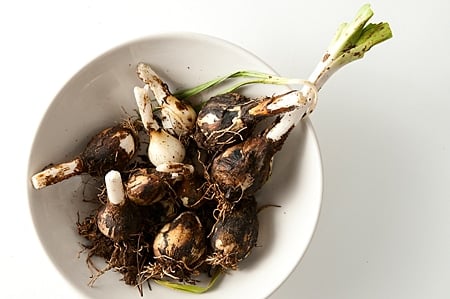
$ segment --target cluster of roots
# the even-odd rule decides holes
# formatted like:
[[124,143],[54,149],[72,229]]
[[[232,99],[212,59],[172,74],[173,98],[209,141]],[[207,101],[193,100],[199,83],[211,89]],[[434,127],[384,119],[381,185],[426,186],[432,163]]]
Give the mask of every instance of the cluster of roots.
[[214,252],[209,256],[207,257],[206,262],[213,266],[214,267],[220,267],[221,269],[236,270],[238,269],[239,262],[242,260],[238,258],[237,254],[226,254],[222,252]]
[[142,269],[142,270],[139,274],[139,281],[142,282],[153,279],[157,279],[160,280],[169,278],[176,281],[194,284],[199,281],[193,278],[196,277],[201,273],[198,267],[190,267],[181,261],[175,260],[167,256],[160,256],[155,258],[153,263],[150,263]]
[[[115,242],[105,236],[98,230],[96,222],[96,215],[86,217],[83,221],[77,223],[78,233],[87,240],[90,241],[86,244],[82,244],[83,251],[87,252],[86,262],[92,274],[88,285],[93,286],[96,280],[105,273],[110,270],[114,270],[122,274],[123,280],[126,284],[136,286],[140,285],[138,278],[139,274],[144,266],[150,262],[152,244],[150,240],[143,235],[137,235],[131,237],[125,241],[119,242]],[[94,257],[100,257],[107,263],[101,269],[95,264]]]
[[[185,138],[187,156],[184,163],[193,165],[195,169],[195,175],[200,181],[185,185],[193,190],[186,190],[177,185],[168,186],[167,194],[163,200],[152,206],[138,206],[139,214],[144,215],[145,222],[142,228],[138,233],[120,241],[114,241],[101,233],[97,224],[98,211],[107,202],[105,192],[101,192],[98,196],[98,207],[88,216],[77,221],[78,234],[87,241],[82,243],[83,251],[87,255],[86,262],[92,274],[88,284],[92,286],[105,273],[111,270],[120,273],[124,282],[129,285],[136,286],[142,295],[142,284],[155,280],[162,280],[166,279],[182,283],[197,284],[199,273],[207,274],[237,269],[239,264],[256,244],[258,225],[256,218],[256,208],[251,209],[251,215],[247,212],[236,212],[243,202],[256,207],[256,202],[254,198],[245,194],[239,185],[233,189],[226,190],[212,178],[211,166],[218,153],[205,150],[198,147],[193,139]],[[154,241],[159,231],[179,215],[186,211],[194,212],[199,218],[204,230],[203,236],[206,244],[201,257],[192,264],[188,264],[180,259],[164,254],[155,254]],[[149,168],[153,167],[146,156],[138,156],[121,172],[124,180],[137,168]],[[130,121],[125,124],[133,130],[134,134],[138,135],[142,133],[143,126],[138,122]],[[170,216],[166,216],[164,201],[169,202],[174,210]],[[234,217],[232,221],[226,221],[230,215],[242,215],[245,219]],[[238,157],[233,153],[229,162],[233,164]],[[98,258],[104,261],[101,267],[95,264],[99,264]],[[192,196],[189,201],[185,201],[186,195]],[[231,242],[239,242],[247,244],[228,244]],[[230,237],[234,231],[236,231],[236,237]],[[236,252],[230,251],[234,247]],[[180,190],[186,193],[179,194]],[[186,251],[186,256],[191,253]]]
[[[161,230],[165,223],[158,224],[158,220],[149,221],[145,230],[122,241],[114,241],[102,234],[97,226],[97,209],[83,219],[79,219],[77,223],[78,232],[87,242],[82,242],[82,252],[86,254],[86,262],[91,272],[91,277],[87,285],[92,286],[102,275],[111,270],[120,273],[125,284],[136,287],[142,296],[144,284],[149,284],[153,280],[168,280],[186,284],[197,284],[199,275],[203,273],[210,277],[213,272],[222,271],[237,270],[239,264],[242,259],[242,255],[219,251],[210,243],[214,237],[214,233],[221,230],[227,214],[218,212],[216,202],[209,200],[195,210],[205,229],[204,235],[206,246],[205,252],[198,261],[190,265],[166,255],[155,257],[154,248],[155,235]],[[256,243],[256,234],[253,240],[249,247],[254,247]],[[253,224],[253,232],[258,231],[258,226]],[[230,207],[228,213],[233,214],[233,208]],[[241,234],[246,234],[246,230],[241,230]],[[230,238],[224,236],[224,242]],[[235,242],[242,239],[231,240]],[[184,254],[189,255],[191,251]],[[237,244],[236,248],[240,248]]]

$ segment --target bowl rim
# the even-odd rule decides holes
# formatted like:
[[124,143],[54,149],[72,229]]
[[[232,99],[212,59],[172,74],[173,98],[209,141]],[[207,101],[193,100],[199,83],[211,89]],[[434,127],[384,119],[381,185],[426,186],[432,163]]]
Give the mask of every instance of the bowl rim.
[[[274,74],[278,74],[274,69],[259,57],[242,46],[223,38],[203,33],[184,31],[174,31],[168,32],[145,35],[127,40],[116,45],[102,52],[93,58],[89,60],[66,80],[63,86],[59,87],[56,93],[49,102],[36,127],[34,137],[29,150],[26,173],[28,205],[28,212],[32,219],[34,233],[38,236],[40,245],[48,259],[53,266],[78,295],[86,296],[64,273],[53,257],[50,254],[47,249],[42,235],[37,231],[36,220],[37,215],[33,213],[31,193],[33,189],[30,179],[32,152],[35,146],[37,137],[37,133],[44,124],[45,118],[55,100],[68,85],[87,68],[97,61],[124,47],[152,40],[177,39],[195,40],[201,42],[212,42],[246,54],[271,70]],[[280,284],[269,293],[267,297],[269,297],[277,291],[292,275],[295,269],[304,258],[310,247],[313,239],[317,231],[317,228],[321,214],[323,201],[324,179],[324,168],[321,149],[317,135],[309,117],[303,120],[311,133],[317,150],[319,165],[318,181],[316,182],[320,187],[318,190],[320,199],[314,218],[315,220],[310,234],[307,239],[307,244],[305,249],[296,262],[292,266],[287,275]]]

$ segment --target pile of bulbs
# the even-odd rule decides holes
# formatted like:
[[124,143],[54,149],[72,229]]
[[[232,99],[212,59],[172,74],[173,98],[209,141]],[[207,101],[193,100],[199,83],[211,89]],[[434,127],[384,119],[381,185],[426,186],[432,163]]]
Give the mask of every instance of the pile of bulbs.
[[[171,279],[194,284],[199,273],[221,272],[237,268],[239,263],[248,256],[256,244],[258,233],[257,205],[255,194],[266,182],[270,176],[273,156],[280,150],[289,134],[296,124],[315,109],[318,92],[331,75],[344,66],[363,57],[372,47],[393,36],[388,23],[367,23],[374,13],[368,4],[362,6],[353,20],[340,26],[330,45],[307,80],[290,79],[254,72],[240,71],[211,82],[220,82],[226,79],[246,75],[257,79],[245,83],[301,84],[303,89],[290,91],[280,95],[251,99],[234,92],[220,94],[209,99],[198,112],[188,102],[178,99],[148,64],[140,62],[135,69],[144,86],[134,87],[134,94],[139,113],[138,121],[126,121],[116,126],[105,129],[93,137],[82,153],[71,161],[49,167],[31,177],[33,185],[37,190],[83,173],[103,178],[106,192],[99,193],[101,204],[95,212],[78,224],[79,233],[92,243],[88,247],[88,265],[97,272],[92,281],[109,269],[114,269],[123,274],[125,283],[141,286],[143,281]],[[92,255],[105,258],[108,267],[100,271],[91,262]],[[135,157],[143,144],[148,145],[145,161],[137,163]],[[211,86],[208,82],[200,86]]]
[[[279,120],[275,121],[268,127],[258,127],[262,120],[299,109],[306,111],[314,102],[305,98],[302,92],[295,90],[276,96],[251,99],[237,93],[229,93],[215,96],[203,105],[198,114],[189,102],[180,100],[171,93],[168,87],[147,63],[138,63],[136,71],[144,85],[134,87],[134,95],[139,113],[138,120],[125,122],[105,129],[93,137],[82,153],[71,161],[51,166],[32,176],[33,187],[39,189],[83,173],[104,178],[105,192],[100,192],[101,206],[80,225],[80,233],[91,241],[91,255],[97,255],[95,250],[108,244],[113,248],[122,248],[118,253],[114,250],[101,253],[111,268],[124,272],[124,264],[113,258],[115,254],[122,254],[122,261],[131,260],[124,255],[136,256],[139,251],[141,263],[133,265],[133,271],[125,270],[129,284],[136,284],[149,279],[163,279],[168,278],[191,283],[195,282],[194,278],[204,271],[237,269],[239,262],[247,257],[256,245],[258,233],[257,203],[254,195],[264,184],[270,176],[273,155],[280,149],[290,130],[284,130],[277,140],[266,137]],[[136,154],[141,146],[147,146],[146,159],[136,162]],[[137,241],[151,246],[151,250],[134,246],[134,252],[129,253],[123,248],[132,248]]]

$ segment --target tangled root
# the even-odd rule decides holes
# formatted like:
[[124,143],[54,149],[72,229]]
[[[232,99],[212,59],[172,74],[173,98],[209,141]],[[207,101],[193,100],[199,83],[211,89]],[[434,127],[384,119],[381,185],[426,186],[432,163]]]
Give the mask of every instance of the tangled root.
[[[91,277],[87,285],[92,287],[99,278],[108,271],[113,270],[120,273],[124,282],[129,285],[138,286],[139,282],[137,278],[138,274],[145,264],[149,262],[151,245],[139,235],[134,236],[128,240],[119,242],[114,242],[102,234],[98,229],[96,223],[96,215],[87,217],[83,222],[77,222],[78,231],[80,235],[86,238],[91,243],[87,244],[82,244],[83,250],[87,252],[86,262],[91,273]],[[95,256],[104,258],[106,262],[106,266],[100,269],[94,262],[93,259]]]
[[205,262],[215,267],[215,266],[219,266],[224,270],[226,271],[231,270],[237,270],[240,260],[237,255],[238,254],[225,254],[221,252],[213,252],[211,255],[206,258]]
[[150,279],[154,279],[161,280],[169,278],[177,281],[192,284],[199,282],[193,278],[200,274],[199,268],[203,262],[200,263],[193,268],[189,268],[186,264],[180,261],[175,260],[167,256],[163,255],[155,258],[155,262],[144,267],[144,268],[139,274],[139,283],[141,284],[146,281]]

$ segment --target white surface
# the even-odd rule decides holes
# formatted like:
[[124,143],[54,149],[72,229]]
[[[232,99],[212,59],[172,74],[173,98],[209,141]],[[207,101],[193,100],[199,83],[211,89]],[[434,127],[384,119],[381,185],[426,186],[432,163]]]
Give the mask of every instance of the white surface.
[[[148,62],[172,91],[193,86],[239,69],[255,69],[265,72],[274,72],[259,59],[241,48],[218,39],[203,35],[182,33],[184,34],[166,34],[135,40],[115,48],[88,64],[63,87],[49,107],[39,127],[31,151],[28,178],[52,161],[62,161],[82,151],[90,136],[128,116],[122,111],[130,113],[137,108],[133,92],[134,86],[143,84],[136,74],[136,65],[142,61]],[[267,209],[259,214],[260,232],[258,236],[258,245],[241,266],[240,271],[232,272],[221,280],[219,286],[209,291],[201,298],[216,299],[241,297],[265,298],[274,292],[293,270],[307,249],[317,223],[322,200],[322,167],[318,145],[310,121],[305,121],[293,130],[282,150],[275,156],[272,177],[257,195],[258,205],[279,204],[279,209]],[[81,220],[94,209],[82,199],[92,199],[99,192],[77,177],[37,191],[28,183],[31,211],[37,232],[50,258],[65,277],[76,289],[71,293],[91,299],[118,299],[138,296],[137,290],[117,282],[121,276],[110,273],[99,278],[93,289],[87,286],[90,274],[85,262],[86,254],[78,258],[80,250],[79,242],[86,243],[76,232],[75,224],[80,213]],[[285,93],[288,89],[284,86],[259,85],[246,88],[244,93],[249,97]],[[144,291],[144,298],[155,298],[174,297],[178,299],[196,298],[193,294],[179,293],[154,285],[152,291]],[[292,240],[291,227],[296,227],[296,238]],[[142,146],[147,145],[148,140],[142,140]],[[286,255],[288,247],[293,252]],[[261,280],[268,280],[261,286]]]
[[[389,21],[395,34],[393,39],[372,49],[363,61],[357,62],[340,71],[329,81],[321,92],[318,106],[312,118],[322,151],[325,179],[323,205],[317,231],[305,256],[293,274],[271,298],[450,298],[450,187],[450,105],[449,94],[450,41],[448,36],[450,3],[446,0],[414,1],[373,0],[372,5],[375,12],[374,21]],[[76,298],[65,280],[54,269],[37,243],[29,213],[25,185],[25,173],[30,146],[37,126],[49,103],[67,80],[87,62],[106,50],[124,41],[154,33],[173,31],[193,31],[214,35],[234,42],[253,52],[285,76],[306,77],[313,68],[339,23],[350,18],[363,2],[354,0],[331,1],[255,1],[129,1],[121,5],[105,1],[12,1],[0,3],[2,104],[4,121],[2,168],[1,177],[4,207],[1,222],[3,240],[1,245],[2,279],[1,298]],[[34,244],[32,253],[27,244]]]

